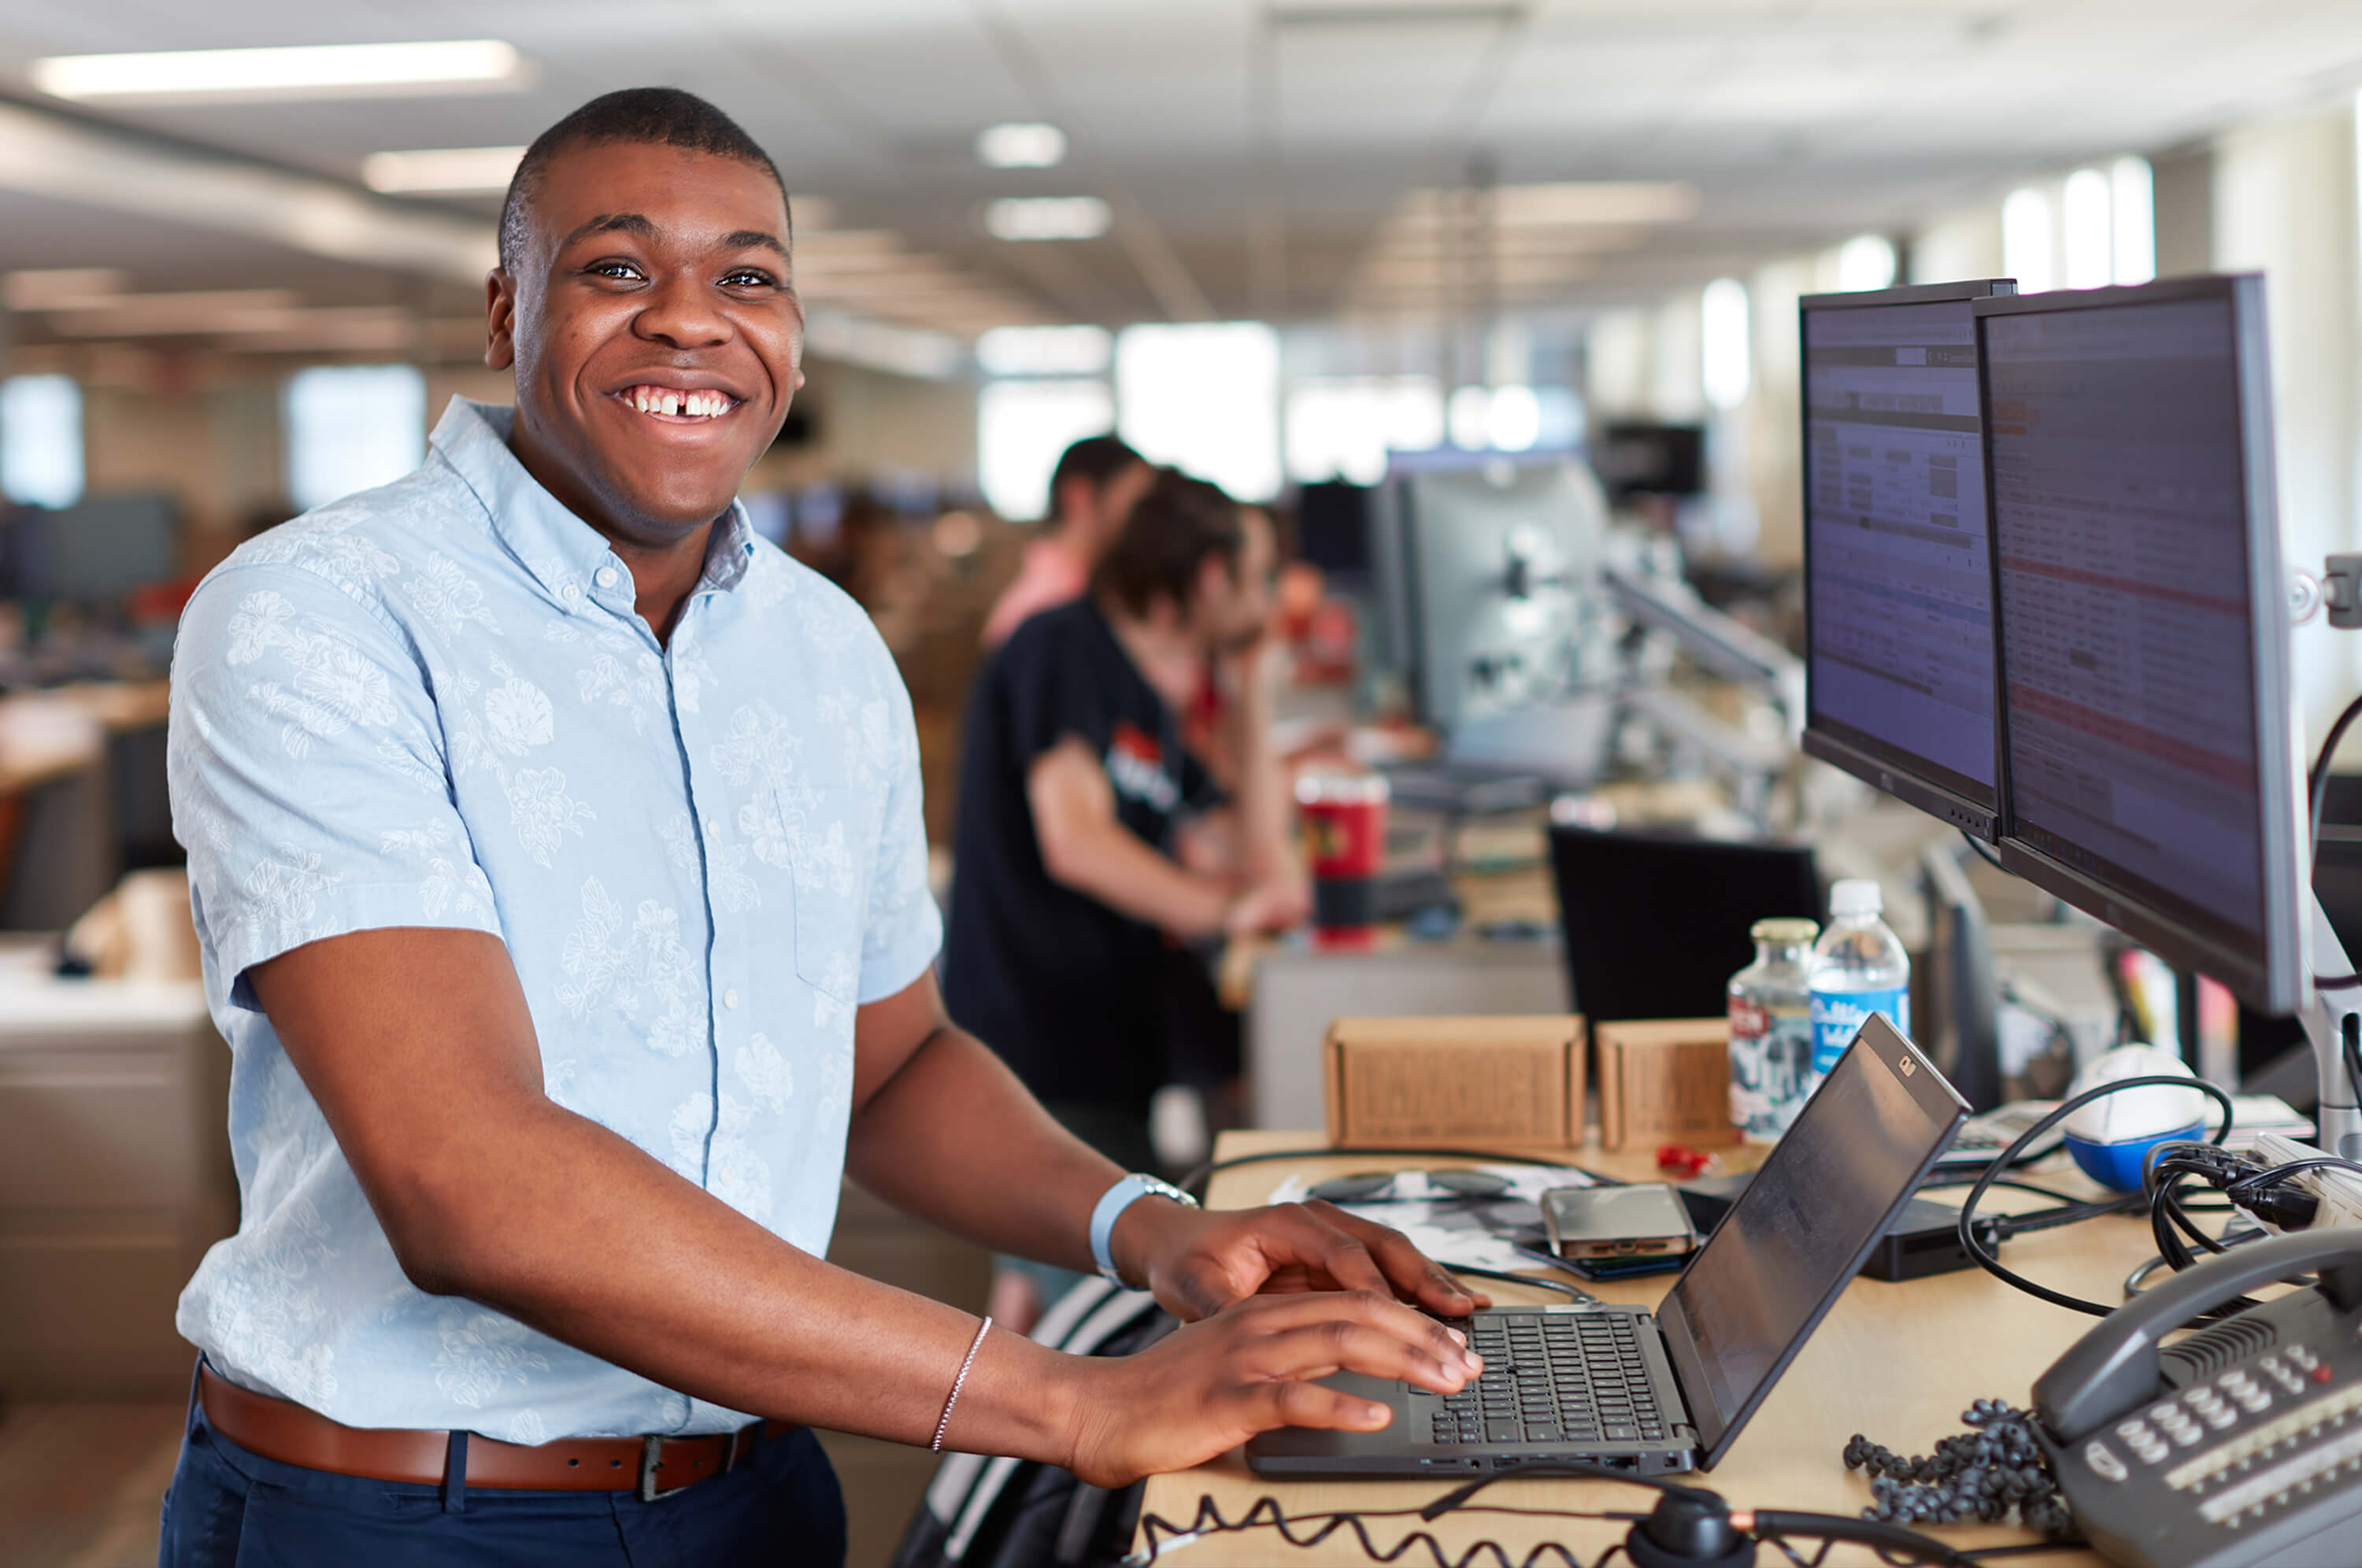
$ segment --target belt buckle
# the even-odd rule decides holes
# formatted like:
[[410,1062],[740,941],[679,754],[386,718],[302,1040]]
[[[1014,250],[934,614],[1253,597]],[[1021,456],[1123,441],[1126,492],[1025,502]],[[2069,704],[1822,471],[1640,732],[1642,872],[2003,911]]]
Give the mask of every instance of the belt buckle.
[[642,1503],[651,1503],[672,1497],[688,1489],[695,1481],[668,1488],[659,1488],[656,1484],[656,1474],[659,1463],[664,1438],[656,1434],[644,1435],[637,1478],[636,1496]]

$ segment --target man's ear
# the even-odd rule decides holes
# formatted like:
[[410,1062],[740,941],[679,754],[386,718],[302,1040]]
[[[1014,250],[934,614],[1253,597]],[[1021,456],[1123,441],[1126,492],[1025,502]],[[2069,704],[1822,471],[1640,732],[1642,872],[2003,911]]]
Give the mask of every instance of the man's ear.
[[486,277],[487,338],[484,358],[487,367],[496,370],[509,369],[514,362],[514,329],[515,298],[514,281],[505,268],[494,268]]

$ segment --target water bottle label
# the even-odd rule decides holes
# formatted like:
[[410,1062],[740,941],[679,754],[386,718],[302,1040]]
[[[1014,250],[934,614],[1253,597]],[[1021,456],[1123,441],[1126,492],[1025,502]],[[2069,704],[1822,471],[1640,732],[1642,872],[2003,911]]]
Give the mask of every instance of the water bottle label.
[[1794,1121],[1811,1088],[1813,1037],[1809,1017],[1802,1008],[1771,1009],[1736,998],[1730,1005],[1731,1119],[1748,1140],[1760,1143],[1776,1141]]
[[1907,986],[1884,988],[1827,992],[1816,990],[1811,997],[1811,1020],[1814,1040],[1813,1071],[1818,1077],[1832,1069],[1862,1024],[1873,1013],[1883,1014],[1900,1033],[1909,1033],[1909,1004]]

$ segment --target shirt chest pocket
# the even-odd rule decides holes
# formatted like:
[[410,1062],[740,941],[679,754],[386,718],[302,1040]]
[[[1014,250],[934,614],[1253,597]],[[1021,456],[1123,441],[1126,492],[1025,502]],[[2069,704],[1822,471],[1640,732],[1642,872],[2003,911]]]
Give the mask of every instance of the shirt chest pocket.
[[846,785],[796,782],[777,789],[772,802],[778,816],[780,868],[788,873],[793,902],[793,958],[798,977],[836,1001],[852,1004],[857,992],[867,900],[877,857],[880,801],[875,792]]

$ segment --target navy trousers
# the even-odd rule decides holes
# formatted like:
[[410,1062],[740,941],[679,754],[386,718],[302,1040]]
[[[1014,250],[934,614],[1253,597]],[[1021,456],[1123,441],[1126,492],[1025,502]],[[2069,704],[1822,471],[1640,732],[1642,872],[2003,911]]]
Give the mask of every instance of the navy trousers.
[[347,1476],[274,1462],[244,1450],[210,1428],[193,1403],[178,1465],[163,1505],[159,1568],[377,1568],[380,1564],[472,1568],[843,1568],[846,1539],[844,1504],[834,1473],[809,1430],[763,1443],[737,1471],[698,1483],[676,1496],[644,1504],[634,1493],[516,1491],[474,1488],[448,1496],[444,1488]]

